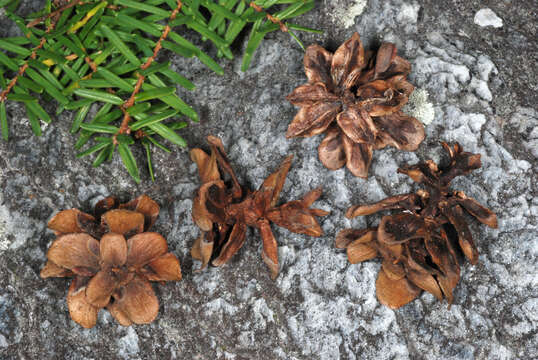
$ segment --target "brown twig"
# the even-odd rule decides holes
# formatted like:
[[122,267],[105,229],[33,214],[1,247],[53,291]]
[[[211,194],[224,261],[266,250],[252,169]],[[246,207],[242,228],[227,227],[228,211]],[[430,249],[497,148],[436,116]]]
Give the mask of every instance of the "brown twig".
[[135,133],[136,140],[137,139],[141,139],[145,137],[146,136],[147,136],[145,132],[142,130],[137,130]]
[[[29,65],[28,66],[28,59],[19,69],[16,75],[10,82],[6,88],[0,94],[0,102],[5,101],[8,95],[15,85],[20,77],[24,76],[25,73]],[[33,21],[28,24],[27,27],[30,28],[43,21],[49,18],[51,18],[62,13],[64,11],[82,2],[79,0],[73,0],[68,4],[49,14]],[[46,41],[45,37],[41,38],[39,43],[33,50],[29,58],[33,60],[37,57],[37,51],[41,49],[45,45]],[[55,28],[56,22],[53,21],[46,29],[45,34],[49,33]],[[90,62],[92,61],[88,59]]]
[[[114,137],[114,143],[116,143],[116,138],[118,134],[130,134],[129,123],[131,118],[127,110],[134,105],[135,100],[136,96],[140,91],[145,80],[145,76],[138,73],[138,78],[136,84],[132,93],[128,100],[121,106],[124,116],[118,132]],[[172,28],[167,24],[156,45],[153,51],[153,55],[143,64],[141,65],[140,69],[145,70],[150,67],[155,60],[158,54],[162,47],[162,42],[166,39],[168,35]],[[169,22],[174,21],[182,6],[182,0],[177,0],[177,7],[172,13],[170,17]]]
[[97,66],[91,59],[88,55],[84,58],[84,59],[87,64],[88,64],[91,69],[93,73],[97,71]]
[[71,2],[64,6],[46,15],[34,20],[27,25],[28,29],[29,28],[33,27],[42,22],[57,15],[70,8],[82,3],[82,0],[72,0]]
[[[19,78],[23,76],[29,65],[28,66],[28,59],[19,69],[17,73],[13,79],[9,83],[5,90],[0,93],[0,102],[4,102],[12,89],[16,84]],[[43,47],[47,40],[43,37],[40,42],[33,50],[29,58],[33,60],[37,57],[37,51]],[[46,33],[50,33],[55,27],[55,23],[53,23],[47,28]]]
[[[4,102],[8,95],[12,89],[16,84],[18,80],[18,78],[23,76],[25,72],[28,67],[28,61],[26,61],[19,69],[16,76],[12,79],[8,85],[5,90],[3,90],[0,94],[0,102]],[[35,59],[37,54],[37,51],[42,48],[46,41],[47,40],[43,37],[40,41],[39,45],[35,47],[30,56],[31,59]]]
[[[283,23],[279,18],[275,17],[268,13],[266,13],[266,15],[267,19],[275,24],[279,25],[281,31],[286,32],[288,32],[288,28],[285,23]],[[253,8],[255,11],[259,12],[263,12],[265,13],[263,8],[253,2],[250,2],[249,6]]]

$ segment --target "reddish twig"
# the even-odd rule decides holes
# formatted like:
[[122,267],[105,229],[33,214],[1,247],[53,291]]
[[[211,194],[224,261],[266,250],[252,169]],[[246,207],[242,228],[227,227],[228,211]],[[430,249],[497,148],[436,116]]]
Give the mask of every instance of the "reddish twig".
[[[12,79],[8,85],[5,90],[3,90],[0,94],[0,102],[6,101],[5,100],[12,89],[16,84],[18,80],[18,78],[23,76],[25,72],[28,67],[28,61],[26,61],[19,69],[17,73],[18,74]],[[30,56],[31,59],[35,59],[37,54],[37,51],[42,48],[46,41],[45,38],[42,38],[38,46],[35,47]]]
[[145,132],[141,130],[138,130],[135,132],[135,136],[137,139],[141,139],[145,137],[146,135],[146,133]]
[[[0,102],[5,101],[8,95],[15,85],[20,77],[24,76],[25,73],[29,65],[28,66],[28,59],[19,69],[16,75],[10,82],[6,88],[0,94]],[[73,0],[68,4],[49,14],[33,21],[28,24],[27,27],[30,28],[43,21],[49,18],[51,18],[62,13],[64,11],[82,2],[79,0]],[[41,49],[45,45],[46,41],[45,37],[41,38],[39,43],[33,50],[29,58],[33,60],[37,57],[37,51]],[[51,32],[55,28],[56,22],[53,21],[47,28],[45,33],[47,34]]]
[[[116,138],[118,134],[130,134],[129,123],[131,118],[127,111],[131,107],[134,105],[135,100],[136,96],[140,91],[145,80],[145,76],[144,76],[139,73],[136,84],[132,93],[128,100],[121,106],[124,116],[118,132],[114,137],[114,141],[116,144]],[[145,63],[141,65],[140,69],[145,70],[150,67],[155,60],[158,54],[162,47],[162,42],[166,39],[168,35],[172,28],[167,24],[162,33],[154,49],[153,54]],[[174,21],[182,6],[182,0],[177,0],[177,7],[172,13],[170,17],[169,22]]]
[[[286,32],[288,32],[288,28],[285,23],[283,23],[279,18],[275,17],[268,13],[266,13],[266,15],[267,19],[275,24],[279,25],[281,31]],[[255,11],[260,12],[264,12],[264,9],[260,6],[254,3],[255,2],[250,2],[249,6],[253,8]]]
[[82,3],[82,0],[72,0],[71,2],[64,6],[46,15],[34,20],[27,25],[28,29],[29,28],[33,27],[42,22],[48,19],[60,14],[64,11],[81,3]]
[[[13,79],[9,83],[5,90],[0,93],[0,102],[5,101],[8,95],[12,89],[16,84],[19,78],[23,76],[27,69],[29,65],[28,66],[28,59],[19,69],[17,73]],[[47,40],[43,37],[40,42],[33,50],[29,58],[33,60],[37,57],[37,51],[43,47]],[[55,23],[53,23],[47,28],[46,33],[50,33],[55,27]]]
[[97,70],[97,65],[93,62],[89,56],[86,56],[84,59],[87,64],[88,64],[92,71],[92,72],[96,72]]

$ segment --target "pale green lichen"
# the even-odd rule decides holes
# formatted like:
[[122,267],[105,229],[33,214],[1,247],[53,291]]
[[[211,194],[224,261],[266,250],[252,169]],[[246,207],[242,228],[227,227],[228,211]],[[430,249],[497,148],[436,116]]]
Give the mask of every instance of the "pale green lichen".
[[405,113],[414,117],[420,121],[425,125],[429,125],[434,119],[435,115],[435,111],[432,103],[428,101],[429,93],[424,89],[418,88],[410,95],[408,103],[404,106],[403,110]]
[[367,4],[367,0],[355,0],[351,6],[347,7],[341,7],[334,11],[332,16],[333,20],[339,23],[346,28],[352,27],[355,23],[355,18],[363,13],[365,9]]

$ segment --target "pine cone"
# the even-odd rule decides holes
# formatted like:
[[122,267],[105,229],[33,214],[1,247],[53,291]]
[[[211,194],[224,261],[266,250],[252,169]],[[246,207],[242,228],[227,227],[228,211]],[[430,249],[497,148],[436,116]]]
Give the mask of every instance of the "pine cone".
[[399,110],[406,104],[414,88],[406,79],[411,69],[410,63],[396,55],[396,46],[391,43],[383,43],[377,52],[369,51],[365,53],[359,36],[356,32],[352,37],[339,47],[334,55],[318,45],[313,45],[308,48],[304,57],[304,68],[309,82],[295,89],[287,98],[293,104],[301,108],[289,126],[286,134],[288,138],[301,136],[308,137],[323,133],[327,134],[318,149],[319,158],[326,167],[332,170],[338,169],[345,165],[355,176],[367,178],[374,149],[381,149],[388,145],[407,151],[415,151],[425,137],[423,125],[416,119],[406,115]]
[[350,229],[342,230],[336,237],[336,248],[346,248],[349,261],[355,263],[378,257],[383,259],[382,266],[376,284],[377,297],[381,303],[392,308],[398,308],[415,299],[422,290],[428,291],[441,301],[446,298],[450,305],[453,301],[453,291],[460,279],[460,268],[457,254],[460,250],[474,265],[478,260],[478,252],[464,216],[464,210],[484,224],[497,229],[497,219],[494,213],[460,191],[449,191],[450,181],[458,176],[467,174],[481,166],[480,155],[465,152],[457,142],[452,148],[444,142],[443,146],[451,158],[448,166],[441,168],[431,160],[411,166],[400,168],[398,172],[406,174],[426,188],[413,193],[395,196],[373,204],[349,207],[345,217],[350,218],[372,214],[384,210],[400,210],[396,214],[384,216],[377,227],[362,230]]
[[327,211],[309,208],[321,196],[321,188],[313,190],[304,196],[302,200],[288,202],[280,206],[276,206],[281,191],[291,164],[292,156],[288,156],[277,171],[268,177],[257,191],[251,191],[240,184],[228,160],[221,139],[209,135],[208,140],[211,150],[211,156],[200,149],[191,149],[191,158],[197,165],[202,183],[194,200],[192,212],[193,219],[202,232],[194,244],[191,251],[192,257],[202,262],[201,270],[211,261],[212,265],[219,266],[226,263],[243,245],[246,238],[247,226],[258,228],[263,242],[262,258],[270,269],[273,279],[277,277],[279,270],[277,244],[270,226],[272,222],[293,232],[313,236],[321,236],[323,232],[315,217],[328,215]]
[[85,328],[91,328],[96,324],[98,311],[105,306],[121,325],[142,324],[152,322],[157,316],[159,304],[149,281],[181,281],[181,272],[179,260],[168,250],[166,239],[157,233],[148,231],[154,223],[159,213],[159,205],[144,195],[125,204],[119,204],[115,198],[109,197],[97,203],[93,216],[76,209],[63,210],[50,220],[48,227],[56,232],[57,238],[51,245],[47,253],[48,262],[41,271],[41,278],[56,277],[73,277],[67,296],[67,302],[71,318]]

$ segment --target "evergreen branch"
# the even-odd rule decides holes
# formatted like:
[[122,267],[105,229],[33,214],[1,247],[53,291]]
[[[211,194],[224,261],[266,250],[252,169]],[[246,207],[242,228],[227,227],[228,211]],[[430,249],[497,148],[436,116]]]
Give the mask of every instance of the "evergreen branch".
[[[19,78],[23,76],[26,71],[28,67],[28,61],[26,61],[19,69],[17,73],[11,81],[10,81],[5,90],[3,90],[0,94],[0,102],[4,102],[7,98],[10,92],[16,84]],[[44,45],[46,41],[44,37],[40,41],[39,45],[35,47],[31,54],[29,58],[31,59],[35,59],[37,55],[37,50],[41,49]]]
[[[136,142],[144,146],[150,177],[154,178],[150,151],[153,147],[169,152],[158,137],[178,146],[186,146],[186,141],[175,132],[189,125],[184,121],[166,121],[181,114],[198,121],[198,114],[175,93],[177,83],[188,90],[195,88],[193,83],[170,68],[170,61],[160,62],[156,60],[163,48],[184,57],[195,57],[220,76],[225,71],[213,58],[182,36],[176,27],[188,28],[201,36],[202,41],[211,41],[218,51],[217,56],[232,59],[234,55],[231,48],[241,32],[250,27],[250,35],[244,56],[242,69],[246,70],[258,46],[268,33],[279,30],[286,32],[302,46],[298,38],[292,31],[315,31],[286,21],[314,8],[314,0],[78,0],[60,0],[48,1],[44,9],[26,20],[14,13],[19,2],[12,2],[8,7],[6,0],[0,0],[0,6],[5,8],[7,16],[20,28],[24,36],[0,39],[0,48],[9,54],[0,51],[0,128],[4,140],[8,139],[8,122],[5,101],[19,101],[26,110],[28,121],[35,135],[41,135],[40,120],[49,123],[53,120],[38,102],[40,94],[46,102],[55,99],[59,104],[56,115],[67,109],[75,111],[70,133],[80,133],[75,145],[79,157],[95,155],[93,166],[98,166],[111,159],[117,152],[130,175],[139,183],[140,174],[131,148]],[[90,107],[97,107],[97,113],[89,119]],[[11,81],[6,82],[5,74],[13,75]]]
[[[118,134],[130,133],[129,124],[131,118],[128,109],[133,106],[137,95],[139,93],[146,78],[146,77],[139,72],[137,82],[133,91],[129,99],[125,102],[121,108],[124,115]],[[167,24],[156,45],[153,51],[153,55],[139,68],[143,71],[147,70],[153,63],[162,47],[162,42],[167,38],[171,28],[169,24]],[[182,0],[177,0],[177,7],[173,11],[170,17],[169,22],[175,20],[177,15],[181,9],[182,5]],[[116,142],[116,136],[113,141]]]
[[[0,102],[4,102],[10,92],[16,84],[19,78],[24,76],[25,73],[28,68],[28,59],[19,69],[17,73],[7,86],[5,90],[0,93]],[[34,48],[29,57],[29,59],[35,60],[37,56],[37,52],[42,49],[46,42],[46,38],[42,37],[40,40],[38,45]],[[55,22],[52,22],[47,28],[45,32],[47,34],[54,30]],[[58,15],[61,12],[57,12]]]
[[251,1],[249,4],[250,8],[251,7],[256,11],[264,14],[268,20],[275,24],[277,24],[281,30],[281,31],[286,32],[288,32],[288,27],[281,20],[274,16],[270,14],[265,12],[263,8],[255,3],[255,2]]
[[46,15],[36,19],[30,22],[26,27],[31,28],[44,21],[59,15],[64,11],[70,8],[80,4],[83,4],[82,0],[71,0],[71,2],[64,6],[63,6],[56,10]]

